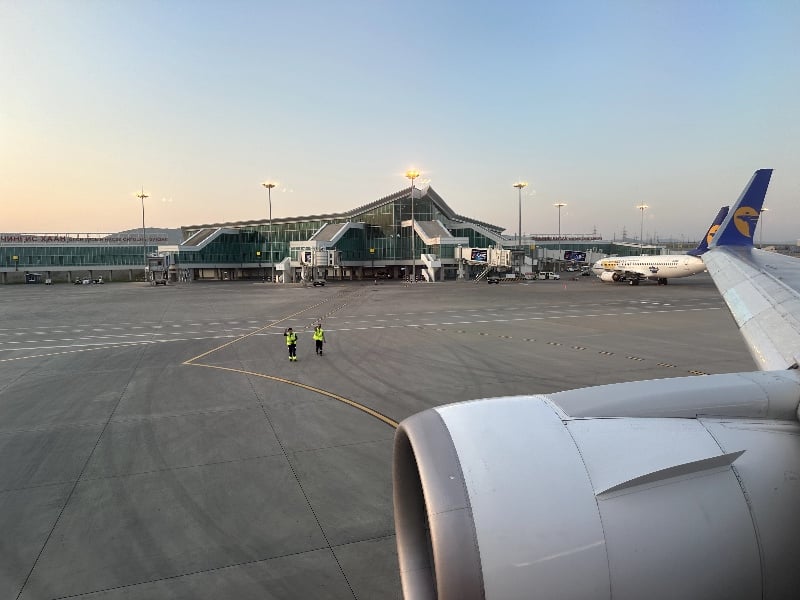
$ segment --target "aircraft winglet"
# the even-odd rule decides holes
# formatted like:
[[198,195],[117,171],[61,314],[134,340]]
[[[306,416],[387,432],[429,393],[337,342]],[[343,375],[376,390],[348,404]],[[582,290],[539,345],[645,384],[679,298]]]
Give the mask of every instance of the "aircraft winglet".
[[687,252],[688,255],[699,256],[706,252],[711,242],[719,229],[721,224],[729,212],[729,206],[723,206],[720,209],[708,230],[706,234],[701,240],[697,247]]
[[763,204],[773,169],[759,169],[755,173],[737,201],[733,206],[719,228],[711,243],[710,248],[721,246],[753,246],[753,238],[758,220]]

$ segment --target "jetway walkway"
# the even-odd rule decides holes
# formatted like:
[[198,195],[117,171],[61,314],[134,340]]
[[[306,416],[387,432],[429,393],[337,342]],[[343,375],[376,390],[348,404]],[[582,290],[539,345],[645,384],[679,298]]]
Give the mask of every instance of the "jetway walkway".
[[344,236],[347,231],[353,227],[363,229],[364,223],[348,222],[341,223],[332,223],[324,225],[310,237],[309,241],[317,242],[319,247],[329,247],[333,246]]
[[226,234],[238,235],[238,230],[224,227],[216,228],[204,228],[199,230],[192,235],[178,246],[181,251],[198,251],[220,236]]
[[[447,228],[439,220],[429,221],[423,221],[414,219],[414,231],[424,244],[428,246],[446,245],[455,246],[460,245],[465,246],[469,244],[469,238],[453,236]],[[411,220],[409,219],[402,222],[402,227],[411,227]]]

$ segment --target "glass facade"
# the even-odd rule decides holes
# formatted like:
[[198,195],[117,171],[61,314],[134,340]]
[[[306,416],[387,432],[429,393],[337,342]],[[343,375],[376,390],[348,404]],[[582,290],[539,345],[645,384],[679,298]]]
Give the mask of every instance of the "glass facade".
[[[49,245],[38,245],[0,246],[0,266],[7,268],[16,268],[28,270],[67,267],[135,267],[142,268],[144,264],[144,250],[142,246],[94,245],[89,246],[73,245]],[[147,245],[147,253],[157,252],[159,248],[155,245]]]
[[199,251],[193,251],[179,250],[175,256],[175,264],[190,267],[194,264],[227,264],[231,265],[260,262],[256,251],[263,251],[263,244],[259,232],[251,228],[243,228],[235,235],[222,235],[214,239]]
[[[278,262],[288,256],[294,261],[299,261],[300,248],[291,248],[290,243],[308,240],[326,224],[353,222],[364,226],[351,228],[335,243],[335,249],[340,252],[340,258],[342,262],[389,261],[412,261],[411,227],[402,227],[401,222],[411,220],[411,201],[408,193],[403,197],[393,199],[364,211],[346,215],[333,215],[329,218],[303,221],[272,220],[272,261],[268,257],[270,249],[269,239],[270,227],[269,222],[240,226],[238,235],[222,235],[198,251],[179,251],[177,262],[183,265],[258,262],[256,251],[261,251],[264,262]],[[432,199],[424,197],[414,199],[414,213],[416,221],[447,220],[445,216]],[[453,258],[453,250],[444,246],[427,246],[419,236],[415,235],[414,246],[415,254],[428,253],[440,256],[443,249]],[[184,230],[185,240],[202,228],[189,228]]]
[[480,248],[486,248],[490,246],[497,245],[495,241],[472,228],[456,228],[450,230],[455,237],[465,237],[469,239],[469,246]]

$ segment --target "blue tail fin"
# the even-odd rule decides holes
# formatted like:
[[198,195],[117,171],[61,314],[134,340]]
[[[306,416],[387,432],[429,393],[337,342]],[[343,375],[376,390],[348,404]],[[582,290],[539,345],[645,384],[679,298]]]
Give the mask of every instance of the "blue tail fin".
[[729,206],[723,206],[717,214],[706,234],[695,249],[688,251],[687,254],[694,256],[699,256],[706,252],[710,243],[729,211]]
[[710,244],[711,248],[719,246],[753,246],[753,238],[758,220],[763,204],[773,169],[761,169],[756,171],[752,178],[724,221],[720,226],[719,231]]

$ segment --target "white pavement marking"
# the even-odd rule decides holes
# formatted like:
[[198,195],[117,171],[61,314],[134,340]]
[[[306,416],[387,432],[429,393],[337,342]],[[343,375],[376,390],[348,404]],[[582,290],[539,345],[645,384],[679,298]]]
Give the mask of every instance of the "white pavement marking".
[[[83,336],[78,339],[88,343],[74,344],[59,344],[51,346],[42,346],[41,343],[58,341],[73,342],[75,338],[67,338],[56,340],[7,341],[8,346],[14,344],[15,348],[0,348],[0,352],[24,352],[70,348],[73,349],[48,354],[0,359],[0,362],[45,356],[49,356],[107,348],[122,348],[144,344],[235,338],[239,335],[228,333],[218,335],[216,331],[199,332],[183,332],[183,335],[195,335],[200,337],[188,337],[168,339],[152,339],[156,336],[164,336],[164,333],[132,333]],[[640,315],[675,312],[721,310],[723,306],[709,306],[698,308],[677,308],[620,312],[616,313],[588,314],[551,314],[543,316],[531,316],[511,319],[507,318],[467,321],[418,324],[419,323],[402,323],[390,325],[370,325],[351,328],[337,328],[329,331],[363,331],[373,329],[413,327],[427,327],[489,323],[511,323],[517,321],[525,321],[552,320],[566,318],[617,317],[627,315]],[[257,335],[279,335],[276,331]],[[125,339],[121,338],[152,338],[147,340]],[[18,344],[31,344],[31,346],[19,348]],[[15,335],[24,335],[25,332],[15,332]],[[142,327],[132,326],[132,329],[142,329]],[[247,330],[253,328],[236,328]],[[180,333],[173,330],[173,334]]]

